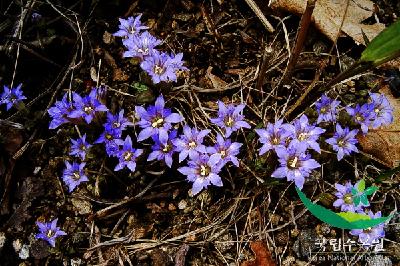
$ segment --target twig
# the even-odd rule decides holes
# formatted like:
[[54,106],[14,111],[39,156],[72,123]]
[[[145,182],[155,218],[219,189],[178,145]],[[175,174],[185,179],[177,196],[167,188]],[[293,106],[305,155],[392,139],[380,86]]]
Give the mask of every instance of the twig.
[[[318,69],[314,79],[313,81],[307,89],[300,97],[290,109],[285,113],[285,117],[288,117],[297,107],[301,105],[303,101],[314,88],[321,74],[328,64],[329,58],[322,63],[320,68]],[[346,6],[344,14],[342,18],[342,20],[335,38],[335,40],[329,52],[330,55],[336,45],[336,44],[341,32],[342,26],[343,28],[344,21],[346,17],[349,5],[350,0],[346,0]]]
[[264,15],[260,9],[254,1],[255,0],[245,0],[250,7],[257,16],[261,21],[264,26],[267,30],[268,32],[272,33],[275,31],[272,25],[271,24]]
[[260,68],[258,75],[256,86],[256,90],[261,92],[262,96],[264,93],[262,87],[265,77],[267,69],[268,65],[269,67],[269,62],[270,62],[273,50],[271,46],[266,46],[264,50],[261,67]]
[[307,0],[307,5],[305,10],[301,18],[300,24],[298,30],[296,38],[296,42],[291,54],[289,61],[282,79],[281,84],[285,85],[291,77],[292,73],[304,44],[305,40],[311,20],[312,14],[315,7],[316,0]]

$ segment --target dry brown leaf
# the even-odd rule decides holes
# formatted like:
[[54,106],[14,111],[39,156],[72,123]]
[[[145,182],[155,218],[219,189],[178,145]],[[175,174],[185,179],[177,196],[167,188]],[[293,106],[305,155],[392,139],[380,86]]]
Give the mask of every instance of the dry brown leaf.
[[373,156],[380,160],[388,166],[391,167],[395,167],[399,165],[400,159],[400,104],[399,100],[393,97],[388,86],[384,86],[380,91],[382,93],[387,97],[394,110],[393,115],[394,121],[391,125],[380,128],[372,131],[371,128],[366,136],[358,136],[359,142],[364,152]]
[[266,245],[263,241],[256,241],[250,243],[250,246],[252,250],[255,255],[255,260],[251,261],[247,261],[243,262],[241,266],[274,266],[276,265],[271,256],[271,254]]
[[[362,24],[363,21],[373,15],[374,3],[370,0],[317,0],[315,8],[312,17],[316,27],[330,39],[334,41],[336,37],[344,15],[347,1],[349,1],[349,4],[346,17],[342,27],[342,31],[358,43],[365,44],[362,34],[362,30],[370,41],[381,32],[385,27],[383,23],[377,23],[370,25]],[[304,13],[307,1],[303,0],[276,0],[270,3],[273,9],[279,9],[288,11],[300,15]]]

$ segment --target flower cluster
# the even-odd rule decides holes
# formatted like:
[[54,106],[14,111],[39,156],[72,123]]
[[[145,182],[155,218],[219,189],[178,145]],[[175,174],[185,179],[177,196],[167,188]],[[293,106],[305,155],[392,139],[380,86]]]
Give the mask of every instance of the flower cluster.
[[[365,182],[362,186],[359,185],[365,180],[360,180],[353,186],[350,182],[346,182],[345,185],[335,184],[336,191],[335,195],[337,199],[333,204],[333,206],[339,208],[343,212],[351,212],[358,213],[370,216],[372,219],[381,217],[381,213],[380,211],[374,214],[370,211],[366,212],[365,207],[369,207],[370,205],[367,199],[367,196],[373,193],[375,187],[371,187],[366,190],[364,186]],[[371,245],[381,238],[385,236],[384,227],[383,223],[374,227],[366,229],[354,229],[350,231],[350,235],[358,236],[360,242],[364,246],[369,246]],[[364,200],[360,200],[360,198],[364,198]],[[359,187],[362,187],[362,192]]]
[[306,150],[311,149],[320,153],[320,147],[318,143],[318,140],[321,134],[326,130],[309,123],[307,115],[303,115],[291,124],[283,123],[282,119],[278,121],[275,124],[269,123],[265,129],[256,129],[256,132],[259,136],[259,140],[263,145],[259,152],[261,155],[272,149],[277,154],[280,165],[272,174],[272,177],[281,178],[287,178],[288,181],[294,181],[297,187],[302,188],[305,182],[305,178],[309,176],[313,169],[320,167],[320,165],[316,160],[312,159],[310,154]]
[[43,222],[45,223],[40,222],[36,222],[37,227],[38,226],[40,233],[36,234],[35,238],[38,239],[42,239],[46,241],[53,247],[55,247],[55,242],[57,237],[67,235],[64,231],[60,230],[60,227],[57,227],[57,223],[58,219],[56,219],[50,222]]
[[13,88],[8,88],[10,87],[4,85],[3,87],[4,91],[3,92],[0,96],[0,105],[4,104],[6,105],[6,109],[7,111],[13,107],[14,106],[18,105],[22,100],[27,99],[23,94],[21,90],[22,84],[19,84],[17,87]]
[[158,51],[155,47],[159,46],[162,42],[152,35],[147,31],[148,27],[147,26],[143,26],[140,20],[141,14],[136,17],[130,17],[126,19],[119,19],[120,22],[119,29],[114,35],[115,36],[124,38],[123,43],[127,50],[124,52],[123,57],[128,58],[136,58],[141,61],[140,66],[145,71],[151,76],[153,82],[156,84],[162,81],[168,82],[177,80],[177,71],[189,70],[183,65],[182,59],[184,54],[180,53],[175,55]]
[[[165,108],[165,101],[161,94],[156,100],[155,104],[146,108],[139,106],[135,106],[136,113],[139,118],[138,126],[142,129],[138,135],[138,141],[143,141],[150,138],[153,140],[152,151],[149,155],[147,161],[157,160],[164,161],[168,167],[172,167],[174,153],[178,154],[179,164],[188,159],[187,166],[179,167],[178,171],[187,176],[187,180],[193,183],[192,192],[195,195],[211,184],[218,186],[222,186],[222,182],[221,178],[218,174],[228,162],[232,162],[234,165],[239,166],[239,162],[236,156],[242,144],[234,142],[230,139],[219,134],[216,137],[216,143],[212,146],[206,146],[203,141],[212,131],[207,129],[202,130],[195,127],[191,127],[187,125],[183,126],[182,134],[178,136],[178,132],[173,125],[184,121],[183,117],[177,113],[173,113],[171,109]],[[250,128],[250,125],[244,121],[244,116],[239,113],[244,109],[244,105],[240,105],[236,106],[232,104],[227,106],[219,101],[219,118],[210,120],[217,125],[221,126],[221,130],[226,130],[226,125],[219,122],[222,116],[231,121],[229,125],[230,129],[230,134],[242,127]]]
[[368,128],[371,127],[375,129],[383,125],[390,125],[393,121],[393,109],[390,104],[386,97],[382,94],[376,93],[370,93],[371,101],[360,106],[358,103],[355,107],[347,107],[346,110],[348,114],[352,117],[353,121],[361,126],[361,130],[365,135],[368,131]]
[[48,112],[52,120],[50,124],[49,129],[54,129],[65,123],[71,122],[73,120],[84,121],[89,125],[95,117],[98,112],[104,112],[108,111],[106,106],[100,102],[98,93],[99,89],[94,87],[89,94],[83,97],[75,92],[72,93],[72,97],[73,101],[68,100],[68,93],[64,94],[64,95],[61,101],[57,101],[53,107],[49,108]]

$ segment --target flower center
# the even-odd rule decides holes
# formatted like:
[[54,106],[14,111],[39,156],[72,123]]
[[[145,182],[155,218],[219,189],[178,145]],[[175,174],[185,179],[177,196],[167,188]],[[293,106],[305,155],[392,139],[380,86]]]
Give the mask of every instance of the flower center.
[[320,113],[323,114],[327,113],[327,108],[326,107],[322,107],[320,110]]
[[346,204],[352,204],[353,202],[353,197],[351,193],[348,193],[344,195],[343,199]]
[[163,124],[164,120],[163,118],[157,118],[157,117],[153,120],[152,127],[155,128],[159,127]]
[[362,115],[358,114],[355,116],[356,121],[364,121],[364,117]]
[[107,133],[106,132],[105,137],[107,140],[112,140],[113,138],[113,136],[111,134]]
[[72,177],[75,181],[80,179],[80,177],[81,177],[79,172],[78,171],[74,171],[76,172],[73,172]]
[[133,153],[128,151],[124,153],[123,157],[125,161],[130,161],[133,156]]
[[337,141],[337,145],[340,147],[342,147],[346,144],[345,143],[344,139],[340,139]]
[[148,55],[149,53],[149,48],[145,47],[147,48],[142,49],[140,48],[137,50],[139,54],[140,53],[144,55]]
[[368,228],[363,230],[363,233],[370,234],[372,231],[372,227],[370,227]]
[[166,144],[162,150],[162,151],[166,153],[170,151],[172,147],[170,146],[172,145]]
[[289,169],[295,169],[299,167],[299,163],[300,163],[299,159],[296,155],[294,158],[288,160],[288,161],[287,165]]
[[56,233],[54,231],[50,229],[51,230],[48,230],[46,235],[47,235],[48,238],[50,238]]
[[188,144],[189,148],[193,148],[192,149],[196,147],[197,146],[196,142],[192,140],[192,142],[191,140]]
[[375,108],[374,111],[377,115],[380,111],[380,109],[379,108]]
[[90,106],[85,106],[84,108],[84,112],[88,114],[90,114],[93,110],[94,109]]
[[221,150],[220,153],[222,158],[226,157],[227,153],[226,154],[226,150]]
[[201,165],[200,168],[200,175],[201,177],[205,177],[208,176],[211,170],[209,166],[207,165]]
[[302,141],[306,140],[308,137],[308,133],[304,132],[303,132],[299,134],[298,137],[299,140]]
[[233,116],[228,116],[225,120],[225,125],[229,127],[233,126],[234,122],[233,118],[231,117]]
[[165,71],[165,69],[164,68],[159,66],[160,65],[156,65],[154,68],[154,73],[158,75],[160,75],[164,73]]
[[279,145],[280,143],[280,139],[276,136],[275,136],[271,139],[271,143],[274,145]]
[[119,128],[121,126],[120,122],[114,122],[113,125],[114,128]]
[[136,32],[136,28],[132,26],[129,26],[128,31],[130,34],[134,34]]
[[86,146],[83,144],[80,145],[80,150],[85,151],[86,150]]

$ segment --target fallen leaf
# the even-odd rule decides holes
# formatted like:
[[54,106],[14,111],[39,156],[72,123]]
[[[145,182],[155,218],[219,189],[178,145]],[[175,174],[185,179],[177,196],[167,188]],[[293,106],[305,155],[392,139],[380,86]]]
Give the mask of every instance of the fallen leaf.
[[[385,27],[383,23],[367,24],[362,24],[363,21],[373,15],[374,3],[369,0],[338,0],[334,1],[328,0],[317,0],[312,17],[316,27],[330,39],[334,41],[336,37],[345,12],[347,1],[349,1],[349,4],[346,17],[340,30],[349,36],[358,43],[365,44],[362,33],[362,30],[370,41],[381,32]],[[270,7],[274,9],[279,9],[288,11],[300,15],[304,13],[307,1],[303,0],[276,0],[271,3]]]
[[266,245],[263,241],[256,241],[250,243],[250,246],[252,250],[255,255],[255,260],[251,261],[246,261],[241,264],[241,266],[274,266],[276,265],[271,256],[271,254]]
[[394,121],[391,125],[387,126],[383,126],[379,128],[374,130],[370,129],[366,136],[358,136],[358,140],[364,152],[371,155],[380,160],[388,166],[392,168],[398,166],[400,162],[400,104],[399,100],[393,97],[388,86],[384,86],[379,92],[382,93],[387,97],[390,103],[394,110],[393,115]]
[[206,75],[206,76],[211,82],[214,89],[218,91],[224,91],[228,84],[226,82],[217,76],[211,73],[213,68],[211,66],[207,68]]

